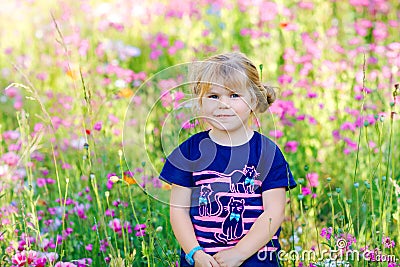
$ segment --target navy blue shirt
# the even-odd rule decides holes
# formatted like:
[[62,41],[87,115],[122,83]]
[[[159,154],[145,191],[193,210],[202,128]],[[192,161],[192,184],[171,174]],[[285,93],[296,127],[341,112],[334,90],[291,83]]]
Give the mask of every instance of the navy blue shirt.
[[[263,210],[262,192],[275,188],[283,187],[287,190],[296,186],[288,164],[279,148],[270,139],[256,131],[247,143],[237,146],[224,146],[211,141],[209,130],[195,134],[185,141],[168,156],[159,178],[165,181],[192,189],[190,216],[198,243],[204,248],[205,252],[211,255],[223,250],[234,247],[249,230],[258,217],[262,214]],[[255,254],[245,261],[241,266],[278,266],[276,255],[280,249],[279,239],[280,227],[271,240]],[[181,266],[189,266],[184,258],[184,252],[181,250]]]

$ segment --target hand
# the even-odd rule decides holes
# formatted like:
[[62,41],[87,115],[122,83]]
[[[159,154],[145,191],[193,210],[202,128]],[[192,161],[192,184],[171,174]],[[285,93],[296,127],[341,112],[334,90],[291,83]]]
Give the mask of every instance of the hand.
[[221,251],[217,253],[213,256],[216,261],[218,262],[221,267],[235,267],[239,266],[243,263],[245,259],[241,252],[239,251],[235,247],[233,248]]
[[195,253],[193,257],[193,258],[195,262],[195,267],[220,267],[220,266],[216,260],[210,255],[206,253],[202,250],[200,250],[196,252]]

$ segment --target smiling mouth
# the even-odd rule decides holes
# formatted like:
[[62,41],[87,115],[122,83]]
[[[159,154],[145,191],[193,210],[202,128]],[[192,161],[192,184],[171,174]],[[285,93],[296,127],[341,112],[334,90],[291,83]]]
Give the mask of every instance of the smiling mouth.
[[214,117],[221,118],[233,117],[235,115],[217,115]]

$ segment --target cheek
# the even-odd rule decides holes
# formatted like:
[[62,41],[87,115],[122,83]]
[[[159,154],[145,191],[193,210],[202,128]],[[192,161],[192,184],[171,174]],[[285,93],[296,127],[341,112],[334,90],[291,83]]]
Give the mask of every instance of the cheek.
[[236,105],[235,106],[234,110],[235,108],[236,112],[243,114],[250,113],[251,109],[251,108],[248,103],[247,103],[243,101],[242,101]]

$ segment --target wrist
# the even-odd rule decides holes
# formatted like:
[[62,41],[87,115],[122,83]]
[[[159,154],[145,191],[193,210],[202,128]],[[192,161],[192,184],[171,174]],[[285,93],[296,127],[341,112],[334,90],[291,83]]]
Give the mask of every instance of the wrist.
[[188,265],[194,265],[195,262],[194,257],[195,254],[199,254],[197,253],[204,250],[203,249],[201,246],[197,246],[193,248],[185,255],[185,257],[186,261],[190,264]]
[[232,249],[237,256],[242,260],[242,262],[246,260],[247,258],[251,256],[251,255],[249,256],[247,255],[248,253],[246,249],[240,247],[240,246],[236,246],[232,248]]
[[201,255],[206,253],[203,251],[205,250],[199,250],[197,251],[193,254],[193,258],[195,262],[197,262],[199,257],[203,256]]

